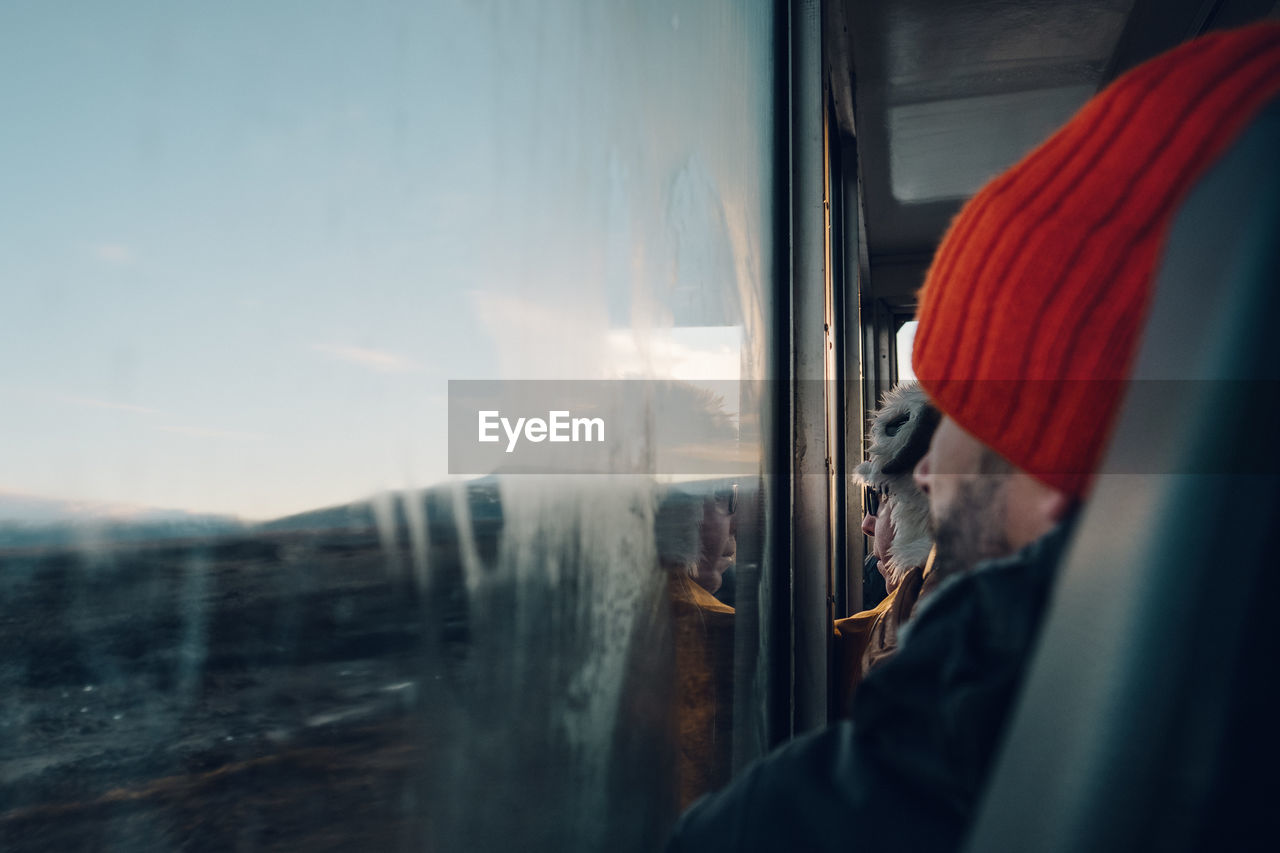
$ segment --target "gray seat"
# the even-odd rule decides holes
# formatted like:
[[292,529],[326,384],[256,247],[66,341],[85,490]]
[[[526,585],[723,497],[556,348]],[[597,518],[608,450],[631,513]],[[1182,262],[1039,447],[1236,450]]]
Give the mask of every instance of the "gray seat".
[[1280,368],[1280,102],[1273,102],[1189,194],[1172,227],[1136,369],[1100,478],[1058,580],[1054,600],[1018,706],[967,847],[971,851],[1273,849],[1277,846],[1270,778],[1280,769],[1280,707],[1274,682],[1280,650]]

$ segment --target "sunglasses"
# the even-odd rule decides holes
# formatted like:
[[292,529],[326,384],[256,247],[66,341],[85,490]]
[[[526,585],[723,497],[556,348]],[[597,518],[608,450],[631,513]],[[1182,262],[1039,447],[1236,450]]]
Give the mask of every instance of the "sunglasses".
[[716,501],[724,508],[726,515],[735,515],[738,505],[738,484],[735,483],[728,487],[717,491],[715,494]]
[[877,516],[882,499],[882,495],[879,490],[869,486],[864,486],[864,506],[868,515]]

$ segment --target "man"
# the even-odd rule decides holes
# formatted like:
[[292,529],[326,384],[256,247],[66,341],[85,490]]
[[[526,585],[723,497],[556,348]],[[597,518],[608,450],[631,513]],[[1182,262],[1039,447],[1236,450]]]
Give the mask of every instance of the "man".
[[858,684],[872,668],[887,660],[897,648],[899,632],[911,616],[924,591],[933,587],[933,575],[924,568],[933,544],[929,528],[929,506],[926,497],[913,481],[912,470],[924,455],[939,416],[917,383],[903,383],[888,392],[871,422],[868,458],[855,469],[855,478],[873,492],[861,529],[872,537],[873,550],[889,594],[863,611],[835,622],[832,655],[838,693],[836,704],[836,716],[847,716]]
[[950,575],[917,611],[895,657],[867,676],[856,697],[853,719],[797,739],[745,771],[729,788],[697,803],[677,826],[670,850],[736,850],[955,849],[964,841],[1038,631],[1076,506],[1086,499],[1136,351],[1162,241],[1183,196],[1280,89],[1280,24],[1268,23],[1199,39],[1137,67],[1094,98],[1059,132],[975,196],[956,218],[933,260],[921,297],[912,363],[922,385],[944,416],[916,473],[933,513],[939,570]]

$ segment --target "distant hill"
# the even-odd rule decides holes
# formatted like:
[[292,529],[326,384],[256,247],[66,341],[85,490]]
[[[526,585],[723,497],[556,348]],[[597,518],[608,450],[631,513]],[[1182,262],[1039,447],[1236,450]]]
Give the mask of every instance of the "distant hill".
[[340,529],[360,529],[373,528],[375,521],[371,500],[367,500],[307,511],[253,525],[253,529],[272,532],[283,531],[306,531]]
[[[101,503],[52,499],[0,492],[0,547],[54,547],[89,542],[134,542],[187,538],[211,538],[234,534],[335,531],[371,531],[376,527],[375,502],[384,501],[398,530],[406,527],[408,502],[421,500],[424,516],[438,522],[453,517],[453,487],[443,485],[406,493],[386,493],[368,499],[307,511],[260,523],[247,523],[235,517]],[[491,477],[466,483],[466,490],[472,523],[501,522],[501,503],[496,479]]]
[[[406,521],[407,501],[420,500],[427,516],[433,518],[441,514],[451,515],[451,486],[439,485],[416,491],[386,493],[363,500],[304,512],[257,524],[251,529],[272,532],[296,531],[372,529],[376,523],[374,504],[383,500],[391,510],[397,526],[403,526]],[[497,479],[492,476],[465,483],[472,520],[498,520],[502,517]]]
[[64,546],[88,541],[127,542],[149,540],[217,536],[244,531],[248,526],[236,517],[87,501],[71,501],[11,493],[0,493],[0,547]]

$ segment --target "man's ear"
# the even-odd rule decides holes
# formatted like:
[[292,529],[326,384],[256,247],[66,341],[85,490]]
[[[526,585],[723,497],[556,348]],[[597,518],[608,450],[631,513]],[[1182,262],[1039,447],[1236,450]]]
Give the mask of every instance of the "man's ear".
[[1077,501],[1073,496],[1055,489],[1050,489],[1043,496],[1042,512],[1045,517],[1051,519],[1055,525],[1063,520],[1075,506]]
[[1008,476],[1004,499],[1005,511],[1005,531],[1008,541],[1016,550],[1039,538],[1051,530],[1069,514],[1077,501],[1074,497],[1051,486],[1023,471],[1016,469]]

